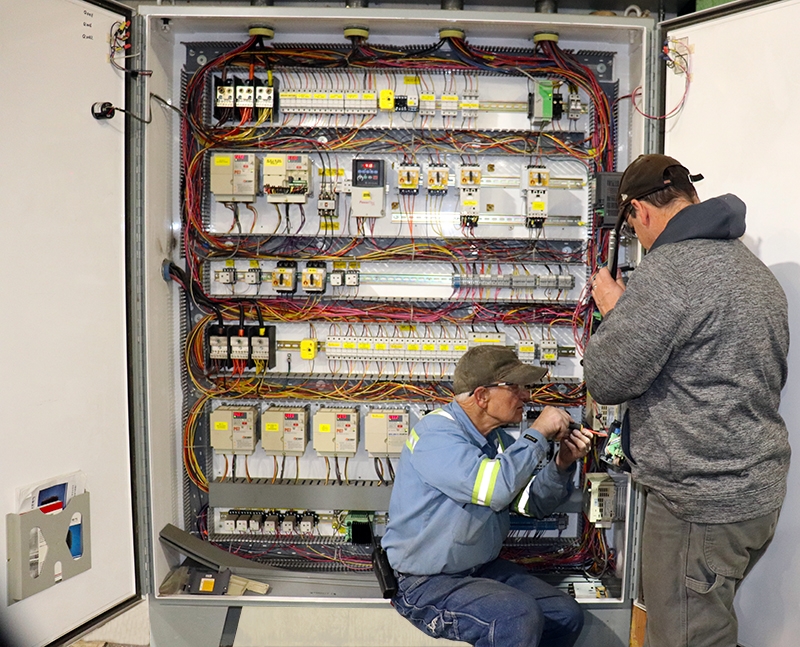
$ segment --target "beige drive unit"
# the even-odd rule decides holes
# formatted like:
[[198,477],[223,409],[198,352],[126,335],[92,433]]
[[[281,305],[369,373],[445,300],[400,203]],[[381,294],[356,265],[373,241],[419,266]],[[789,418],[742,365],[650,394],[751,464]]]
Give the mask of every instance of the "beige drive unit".
[[406,409],[374,409],[366,414],[364,427],[365,447],[370,456],[377,457],[394,457],[399,456],[407,439],[409,431],[409,415]]
[[302,456],[305,452],[307,441],[308,417],[308,409],[304,407],[272,407],[261,413],[261,437],[262,447],[267,455],[286,456]]
[[258,441],[257,408],[253,407],[220,406],[210,414],[210,429],[211,445],[216,453],[229,454],[252,454]]
[[313,417],[313,448],[320,456],[349,457],[355,456],[358,447],[359,429],[359,412],[356,408],[348,409],[322,408]]

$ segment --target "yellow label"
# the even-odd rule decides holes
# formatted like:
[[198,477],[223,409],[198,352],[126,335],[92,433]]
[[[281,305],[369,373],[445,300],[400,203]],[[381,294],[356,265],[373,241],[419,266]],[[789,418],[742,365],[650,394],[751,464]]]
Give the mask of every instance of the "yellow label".
[[441,97],[441,101],[446,102],[457,102],[459,98],[455,95],[442,95]]
[[423,345],[422,349],[425,351],[434,351],[435,349],[435,344],[423,344]]
[[336,269],[346,269],[347,267],[347,262],[343,261],[334,261],[333,264],[333,268]]
[[402,350],[405,346],[401,343],[393,343],[391,344],[390,345],[390,349],[395,350]]
[[479,339],[477,338],[473,340],[476,343],[487,343],[494,344],[499,343],[500,340],[497,338],[483,338]]
[[466,200],[461,203],[465,206],[477,206],[477,201],[471,200]]
[[532,202],[530,206],[531,209],[537,211],[544,211],[545,209],[545,203],[543,202]]
[[199,586],[199,590],[207,592],[213,592],[214,588],[215,580],[210,578],[202,578]]
[[440,344],[439,346],[439,350],[442,351],[449,351],[450,349],[450,345],[448,344]]
[[407,350],[413,350],[415,351],[420,349],[420,348],[419,344],[408,344],[407,348],[409,349]]
[[254,267],[258,268],[259,266],[259,262],[255,260],[251,260],[250,263],[250,267]]
[[329,99],[339,100],[343,99],[344,95],[340,93],[333,93],[329,95]]
[[321,177],[322,175],[329,176],[344,176],[344,168],[336,169],[327,168],[323,170],[321,167],[318,172]]
[[294,92],[281,92],[280,94],[280,98],[282,99],[291,98],[297,98],[298,94]]
[[326,345],[327,347],[332,348],[337,348],[341,347],[341,344],[338,342],[327,342]]
[[329,96],[325,93],[314,93],[313,96],[314,99],[327,99],[328,97]]
[[263,163],[266,166],[284,166],[284,157],[265,157]]
[[298,93],[296,98],[306,99],[310,99],[314,96],[310,93]]
[[522,352],[535,352],[535,346],[519,346],[519,351]]
[[233,259],[229,259],[225,261],[225,266],[228,267],[235,267],[235,262]]
[[480,104],[476,103],[472,103],[462,102],[461,105],[461,109],[478,109]]
[[375,349],[378,350],[386,350],[387,346],[385,343],[376,343],[375,345]]
[[329,424],[320,424],[319,429],[320,432],[326,433],[331,431],[331,425]]
[[346,93],[345,97],[350,100],[354,100],[360,99],[360,94],[358,93]]
[[371,349],[371,343],[361,342],[358,344],[358,348],[360,349],[364,349],[368,350]]
[[264,426],[264,431],[269,432],[277,432],[281,429],[278,423],[266,423]]
[[404,83],[407,85],[419,85],[420,83],[420,78],[416,76],[405,76],[404,79]]
[[360,269],[360,261],[349,261],[348,264],[348,268],[351,269]]
[[373,413],[369,416],[372,418],[376,418],[381,419],[385,418],[385,414],[375,413]]
[[420,96],[420,100],[423,101],[435,101],[435,95],[433,94],[421,94]]
[[454,350],[459,351],[466,351],[469,347],[465,344],[457,344],[454,346]]
[[403,324],[399,326],[400,330],[404,332],[411,332],[416,331],[416,325]]
[[339,223],[336,221],[323,220],[321,223],[321,229],[326,230],[339,230]]
[[353,342],[345,342],[342,346],[346,349],[354,349],[356,348],[356,344]]
[[553,353],[546,353],[543,355],[543,359],[548,360],[553,360],[557,359],[556,355]]
[[225,156],[215,156],[214,160],[215,166],[231,166],[231,157]]
[[362,192],[362,200],[371,200],[371,195],[370,191],[366,191],[366,190]]
[[369,92],[371,93],[363,93],[362,98],[362,99],[367,100],[373,100],[376,98],[376,94],[373,92]]
[[216,421],[214,426],[215,430],[225,431],[228,430],[228,426],[227,422],[223,421]]

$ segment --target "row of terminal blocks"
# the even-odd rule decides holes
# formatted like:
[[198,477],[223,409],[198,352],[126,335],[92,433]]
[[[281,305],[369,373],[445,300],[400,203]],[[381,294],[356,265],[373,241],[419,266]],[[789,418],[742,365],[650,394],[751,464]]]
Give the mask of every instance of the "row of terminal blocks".
[[[328,336],[325,342],[325,352],[329,361],[342,360],[373,361],[456,363],[469,348],[482,345],[506,345],[505,333],[469,333],[469,337],[450,339],[439,337],[411,337],[407,338],[357,335]],[[555,364],[560,357],[574,356],[574,347],[559,347],[557,341],[552,339],[543,339],[538,343],[531,341],[519,341],[517,347],[517,352],[521,361],[528,363]]]
[[218,531],[225,534],[266,534],[279,535],[312,534],[319,521],[318,515],[311,511],[292,511],[284,512],[273,510],[230,509],[225,512],[220,512]]
[[214,277],[217,282],[227,285],[231,285],[241,281],[248,285],[261,285],[267,278],[271,283],[273,290],[280,293],[295,293],[299,285],[305,293],[323,293],[327,288],[328,284],[332,287],[357,287],[360,282],[360,271],[351,269],[347,270],[337,269],[328,272],[326,263],[322,261],[308,261],[303,269],[298,273],[298,266],[296,260],[279,261],[271,273],[264,272],[256,261],[244,271],[237,270],[233,261],[221,269],[216,271]]
[[[469,332],[467,338],[446,338],[439,336],[417,336],[411,337],[355,335],[329,335],[323,344],[313,337],[299,341],[300,359],[311,360],[316,358],[319,350],[323,348],[329,361],[351,360],[364,361],[421,362],[454,363],[470,348],[481,345],[506,345],[506,333]],[[268,369],[275,368],[277,343],[275,335],[275,326],[250,325],[246,326],[232,325],[224,326],[214,325],[209,328],[208,341],[209,358],[213,360],[237,360],[243,362],[246,368],[254,368],[259,361]],[[560,347],[556,340],[542,339],[538,343],[526,340],[517,343],[517,353],[521,360],[528,363],[553,364],[561,357],[573,356],[575,347]]]
[[[220,454],[253,455],[259,441],[264,452],[270,456],[302,457],[306,450],[309,426],[309,409],[303,406],[293,407],[273,406],[260,413],[260,425],[257,407],[221,405],[212,411],[209,419],[210,443],[215,452]],[[341,457],[354,457],[358,448],[361,417],[358,408],[321,408],[311,418],[314,451],[320,456]],[[409,413],[404,409],[384,409],[372,408],[366,414],[364,420],[365,450],[373,457],[386,457],[399,456],[408,437]]]
[[541,275],[523,274],[461,273],[452,275],[452,285],[456,288],[494,288],[498,289],[507,288],[516,290],[547,289],[570,290],[575,286],[575,277],[570,274],[547,274]]
[[[376,89],[362,90],[353,88],[337,89],[310,87],[279,90],[279,79],[242,78],[232,75],[225,78],[217,75],[214,79],[214,117],[221,120],[227,113],[229,118],[234,118],[233,111],[253,110],[250,121],[257,121],[262,110],[271,110],[274,116],[280,111],[286,114],[368,115],[397,112],[417,113],[423,117],[434,117],[439,112],[440,116],[447,118],[461,117],[467,120],[476,118],[481,110],[480,94],[476,91],[466,92],[461,96],[451,93],[436,94],[429,92],[397,94],[391,89]],[[564,99],[556,90],[554,82],[546,80],[534,80],[528,96],[528,117],[532,122],[545,123],[561,119],[564,113]],[[565,115],[571,120],[579,119],[584,109],[578,92],[569,92]],[[345,85],[350,81],[347,77],[341,77]]]

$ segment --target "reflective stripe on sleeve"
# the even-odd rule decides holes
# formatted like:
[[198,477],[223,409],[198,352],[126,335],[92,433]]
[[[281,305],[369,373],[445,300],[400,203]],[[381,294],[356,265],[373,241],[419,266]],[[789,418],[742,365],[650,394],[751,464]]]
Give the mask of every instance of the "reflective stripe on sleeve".
[[527,506],[530,494],[530,487],[535,477],[532,477],[520,493],[513,505],[514,510],[518,513],[523,515],[527,515]]
[[500,461],[491,459],[483,459],[480,466],[473,490],[472,503],[487,506],[491,504],[492,495],[500,468]]
[[412,454],[419,439],[417,433],[412,429],[408,438],[407,439],[406,444]]

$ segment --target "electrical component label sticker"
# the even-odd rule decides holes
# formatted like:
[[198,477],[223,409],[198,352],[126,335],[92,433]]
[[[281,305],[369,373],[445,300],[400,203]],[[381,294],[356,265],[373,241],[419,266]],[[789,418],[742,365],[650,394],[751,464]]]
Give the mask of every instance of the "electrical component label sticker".
[[228,429],[228,425],[226,421],[216,421],[214,426],[215,430],[223,430],[223,431]]
[[329,424],[320,424],[319,429],[320,432],[326,432],[326,433],[331,431],[331,425]]

